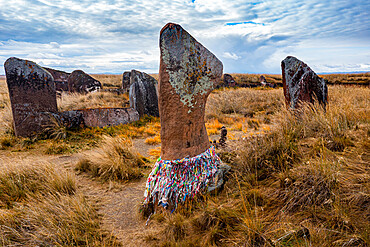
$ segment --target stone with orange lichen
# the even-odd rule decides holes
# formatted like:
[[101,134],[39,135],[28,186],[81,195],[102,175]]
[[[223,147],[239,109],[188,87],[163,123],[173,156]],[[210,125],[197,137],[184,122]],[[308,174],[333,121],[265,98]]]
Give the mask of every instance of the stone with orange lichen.
[[161,155],[162,159],[180,159],[186,157],[193,157],[203,152],[210,147],[204,121],[204,117],[206,101],[208,96],[215,87],[219,84],[222,74],[223,66],[216,56],[198,42],[186,31],[180,25],[169,23],[161,30],[160,37],[160,52],[159,91],[159,105],[161,125],[161,140],[162,144]]
[[12,57],[7,59],[4,65],[11,104],[13,116],[15,135],[18,136],[30,136],[43,130],[43,126],[49,123],[49,116],[57,113],[57,109],[56,94],[54,82],[52,75],[47,71],[35,63],[31,61],[19,59],[19,58]]

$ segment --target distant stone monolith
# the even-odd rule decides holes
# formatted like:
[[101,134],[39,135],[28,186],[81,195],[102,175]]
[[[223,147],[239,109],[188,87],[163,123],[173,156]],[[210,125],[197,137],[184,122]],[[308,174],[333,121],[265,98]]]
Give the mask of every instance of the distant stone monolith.
[[315,99],[325,108],[327,101],[327,91],[328,91],[326,83],[324,79],[319,77],[308,65],[303,62],[292,56],[288,56],[281,62],[283,86],[286,104],[289,108],[295,109],[299,108],[301,102],[305,102],[314,103]]
[[158,97],[156,88],[158,83],[154,78],[147,74],[143,72],[132,70],[131,73],[129,93],[130,105],[133,109],[137,110],[140,116],[140,117],[146,115],[159,117],[158,101]]
[[57,113],[57,107],[55,85],[51,74],[40,66],[31,61],[19,59],[19,58],[12,57],[7,59],[4,65],[6,74],[6,79],[8,87],[12,110],[13,115],[15,135],[20,136],[28,137],[43,131],[45,125],[50,124],[50,116]]
[[102,86],[100,82],[93,78],[92,77],[81,70],[75,70],[69,75],[68,80],[68,90],[71,92],[86,93],[95,92],[102,88]]
[[236,86],[236,82],[233,77],[229,74],[224,74],[223,77],[223,81],[224,87],[234,87]]
[[66,72],[45,67],[42,67],[46,70],[52,75],[54,80],[56,91],[62,92],[64,91],[68,91],[68,78],[70,74]]
[[187,32],[180,25],[169,23],[161,30],[160,39],[160,52],[159,91],[159,105],[161,121],[161,158],[167,160],[180,159],[186,157],[192,157],[202,153],[210,147],[210,145],[204,122],[206,100],[211,91],[219,84],[222,74],[223,66],[220,60],[213,54],[198,42]]
[[131,73],[130,71],[127,71],[123,73],[122,78],[122,89],[126,92],[128,92],[130,87],[130,83],[131,85],[130,81]]

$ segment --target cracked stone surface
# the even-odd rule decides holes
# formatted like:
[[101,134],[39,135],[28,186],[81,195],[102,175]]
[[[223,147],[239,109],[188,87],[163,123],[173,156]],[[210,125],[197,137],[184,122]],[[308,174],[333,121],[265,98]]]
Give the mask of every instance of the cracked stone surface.
[[299,108],[301,102],[305,102],[314,103],[316,99],[324,108],[327,103],[327,91],[328,91],[326,83],[324,79],[319,77],[308,65],[296,58],[292,56],[287,56],[281,63],[282,71],[282,75],[284,94],[287,107],[294,109]]
[[55,86],[53,76],[46,70],[32,61],[24,60],[12,57],[7,59],[4,65],[12,110],[14,123],[15,135],[27,137],[42,131],[44,125],[49,123],[49,116],[57,112],[57,106]]
[[193,157],[205,151],[210,146],[204,122],[205,107],[207,98],[210,93],[220,82],[223,70],[223,66],[220,60],[208,50],[179,25],[171,23],[169,23],[161,29],[160,38],[160,60],[159,83],[159,106],[161,121],[161,138],[162,144],[161,155],[162,159],[170,160],[179,159],[186,157]]

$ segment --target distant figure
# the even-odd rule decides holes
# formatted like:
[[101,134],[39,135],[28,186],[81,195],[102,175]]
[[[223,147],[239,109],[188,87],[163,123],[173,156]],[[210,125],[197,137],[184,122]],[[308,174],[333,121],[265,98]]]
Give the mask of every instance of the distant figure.
[[226,146],[227,134],[227,130],[225,126],[222,126],[221,131],[219,142],[219,145],[222,147]]
[[267,82],[265,77],[262,75],[260,77],[260,83],[264,86],[265,86]]

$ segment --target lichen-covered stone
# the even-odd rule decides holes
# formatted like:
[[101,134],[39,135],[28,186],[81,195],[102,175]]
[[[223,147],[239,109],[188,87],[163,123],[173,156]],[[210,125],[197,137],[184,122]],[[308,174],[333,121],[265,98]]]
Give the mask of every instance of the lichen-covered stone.
[[159,117],[158,101],[157,90],[156,90],[158,82],[154,78],[147,74],[143,72],[132,70],[130,74],[131,74],[131,80],[130,78],[131,83],[129,91],[130,107],[131,107],[138,111],[139,115],[142,116],[146,115]]
[[222,74],[223,66],[216,56],[209,51],[192,37],[188,32],[183,29],[180,25],[169,23],[161,30],[160,37],[160,55],[159,88],[159,103],[161,127],[161,138],[162,142],[161,153],[161,158],[167,160],[180,159],[186,157],[194,157],[207,150],[210,146],[204,122],[204,117],[206,101],[208,96],[215,87],[219,84]]
[[86,93],[95,92],[102,88],[102,87],[101,83],[93,78],[92,77],[81,70],[75,70],[69,75],[68,80],[68,90],[71,92]]
[[19,59],[19,58],[12,57],[7,59],[4,65],[9,93],[12,109],[14,123],[15,135],[27,137],[42,132],[44,126],[48,124],[49,120],[47,116],[57,113],[57,107],[55,86],[53,78],[51,74],[40,66],[31,61]]
[[68,78],[70,74],[70,73],[45,67],[42,67],[46,70],[53,76],[55,85],[56,91],[62,92],[64,91],[68,91]]
[[283,86],[286,104],[289,108],[295,109],[299,108],[301,102],[305,102],[314,103],[315,99],[325,108],[327,101],[327,91],[328,91],[326,83],[324,79],[317,76],[317,75],[308,65],[303,62],[292,56],[288,56],[281,62]]
[[131,72],[129,71],[127,71],[123,73],[122,78],[122,89],[127,92],[128,92],[131,84],[130,80],[131,74]]

